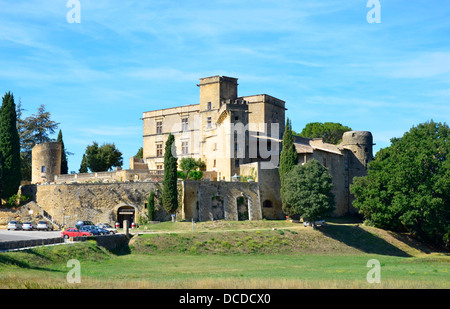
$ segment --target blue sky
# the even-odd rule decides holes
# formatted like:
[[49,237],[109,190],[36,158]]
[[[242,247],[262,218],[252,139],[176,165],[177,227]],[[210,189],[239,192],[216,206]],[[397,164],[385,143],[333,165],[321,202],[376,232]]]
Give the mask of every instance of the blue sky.
[[293,130],[300,131],[309,122],[339,122],[354,129],[371,131],[375,141],[374,151],[389,146],[391,137],[400,137],[413,126],[429,120],[448,122],[450,113],[450,2],[431,0],[380,0],[381,23],[367,23],[367,0],[323,1],[298,0],[258,1],[149,1],[81,0],[81,23],[68,23],[66,16],[70,9],[66,7],[67,0],[15,1],[0,0],[0,93],[11,91],[26,109],[25,116],[36,112],[42,103],[60,125],[67,150],[75,154],[69,158],[69,171],[78,171],[85,148],[94,141],[100,143],[114,143],[123,154],[124,168],[128,168],[128,161],[142,145],[142,112],[150,110],[198,103],[199,90],[196,85],[201,77],[223,75],[239,78],[239,96],[265,93],[286,101],[287,115],[293,122]]

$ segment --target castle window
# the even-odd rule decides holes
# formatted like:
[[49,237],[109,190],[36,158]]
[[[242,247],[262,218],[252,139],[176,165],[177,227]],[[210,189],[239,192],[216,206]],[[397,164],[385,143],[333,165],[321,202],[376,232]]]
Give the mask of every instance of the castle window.
[[188,118],[183,118],[182,121],[182,131],[188,131],[189,127],[188,124]]
[[213,167],[216,167],[216,159],[214,159],[213,163]]
[[188,142],[186,141],[187,142],[182,142],[182,153],[183,155],[187,155],[189,152]]
[[157,145],[156,143],[156,156],[158,157],[162,157],[163,155],[163,145],[162,143],[158,143]]
[[211,110],[212,108],[212,104],[213,103],[209,102],[207,104],[207,110]]
[[163,165],[161,164],[157,164],[156,167],[157,170],[163,170]]
[[207,128],[212,128],[212,118],[211,117],[207,117]]
[[162,121],[157,121],[156,124],[156,134],[162,134]]
[[41,173],[45,173],[46,172],[46,168],[47,167],[43,166],[41,168]]

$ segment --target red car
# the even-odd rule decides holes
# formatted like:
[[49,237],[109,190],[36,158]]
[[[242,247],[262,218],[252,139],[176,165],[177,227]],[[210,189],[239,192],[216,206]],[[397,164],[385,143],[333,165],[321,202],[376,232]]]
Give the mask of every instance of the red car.
[[69,228],[61,232],[61,237],[63,237],[66,239],[71,238],[69,237],[87,236],[92,236],[93,234],[89,232],[81,231],[79,231],[75,228]]

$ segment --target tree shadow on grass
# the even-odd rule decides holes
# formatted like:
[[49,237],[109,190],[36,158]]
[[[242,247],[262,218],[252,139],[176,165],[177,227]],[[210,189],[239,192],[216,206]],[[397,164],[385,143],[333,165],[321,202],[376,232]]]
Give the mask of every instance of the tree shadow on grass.
[[[25,261],[21,261],[20,259],[12,258],[14,257],[4,254],[0,254],[0,265],[11,265],[26,269],[40,270],[47,271],[56,272],[60,272],[62,271],[50,268],[38,266],[34,266],[29,263]],[[36,254],[35,252],[31,252],[32,254]]]
[[361,252],[383,255],[406,257],[412,256],[397,247],[394,246],[383,239],[364,230],[357,226],[339,225],[327,225],[319,228],[319,230],[326,236],[332,238],[354,248],[363,251]]

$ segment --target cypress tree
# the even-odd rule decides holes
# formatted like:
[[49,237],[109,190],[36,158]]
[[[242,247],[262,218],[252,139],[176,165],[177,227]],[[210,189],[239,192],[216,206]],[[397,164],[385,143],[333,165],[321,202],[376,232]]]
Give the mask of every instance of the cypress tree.
[[283,136],[282,149],[280,156],[280,162],[279,171],[281,182],[283,184],[284,177],[288,172],[292,170],[297,163],[297,153],[294,144],[293,134],[292,130],[291,121],[287,118],[285,129]]
[[168,138],[165,145],[164,164],[163,192],[162,193],[162,204],[166,211],[172,214],[177,210],[178,206],[177,176],[177,158],[172,154],[172,150],[175,140],[173,135],[169,134]]
[[0,178],[1,186],[0,198],[7,199],[17,193],[21,180],[20,142],[17,127],[17,121],[16,108],[13,95],[9,91],[4,95],[0,112],[0,156],[2,161],[2,165]]
[[61,174],[68,174],[68,165],[66,151],[64,145],[63,139],[62,132],[60,129],[58,134],[57,141],[57,142],[61,143],[62,148],[61,157]]
[[297,154],[294,143],[292,128],[289,118],[287,120],[284,133],[283,134],[282,150],[280,156],[280,161],[279,172],[281,184],[281,189],[280,191],[282,200],[282,204],[283,210],[288,209],[289,207],[283,193],[284,192],[285,184],[284,185],[285,175],[287,174],[294,168],[297,163]]
[[151,190],[151,192],[148,198],[147,202],[148,220],[150,221],[154,221],[155,219],[155,194],[153,190]]
[[88,164],[86,156],[86,154],[83,154],[82,161],[80,166],[79,173],[88,173]]

